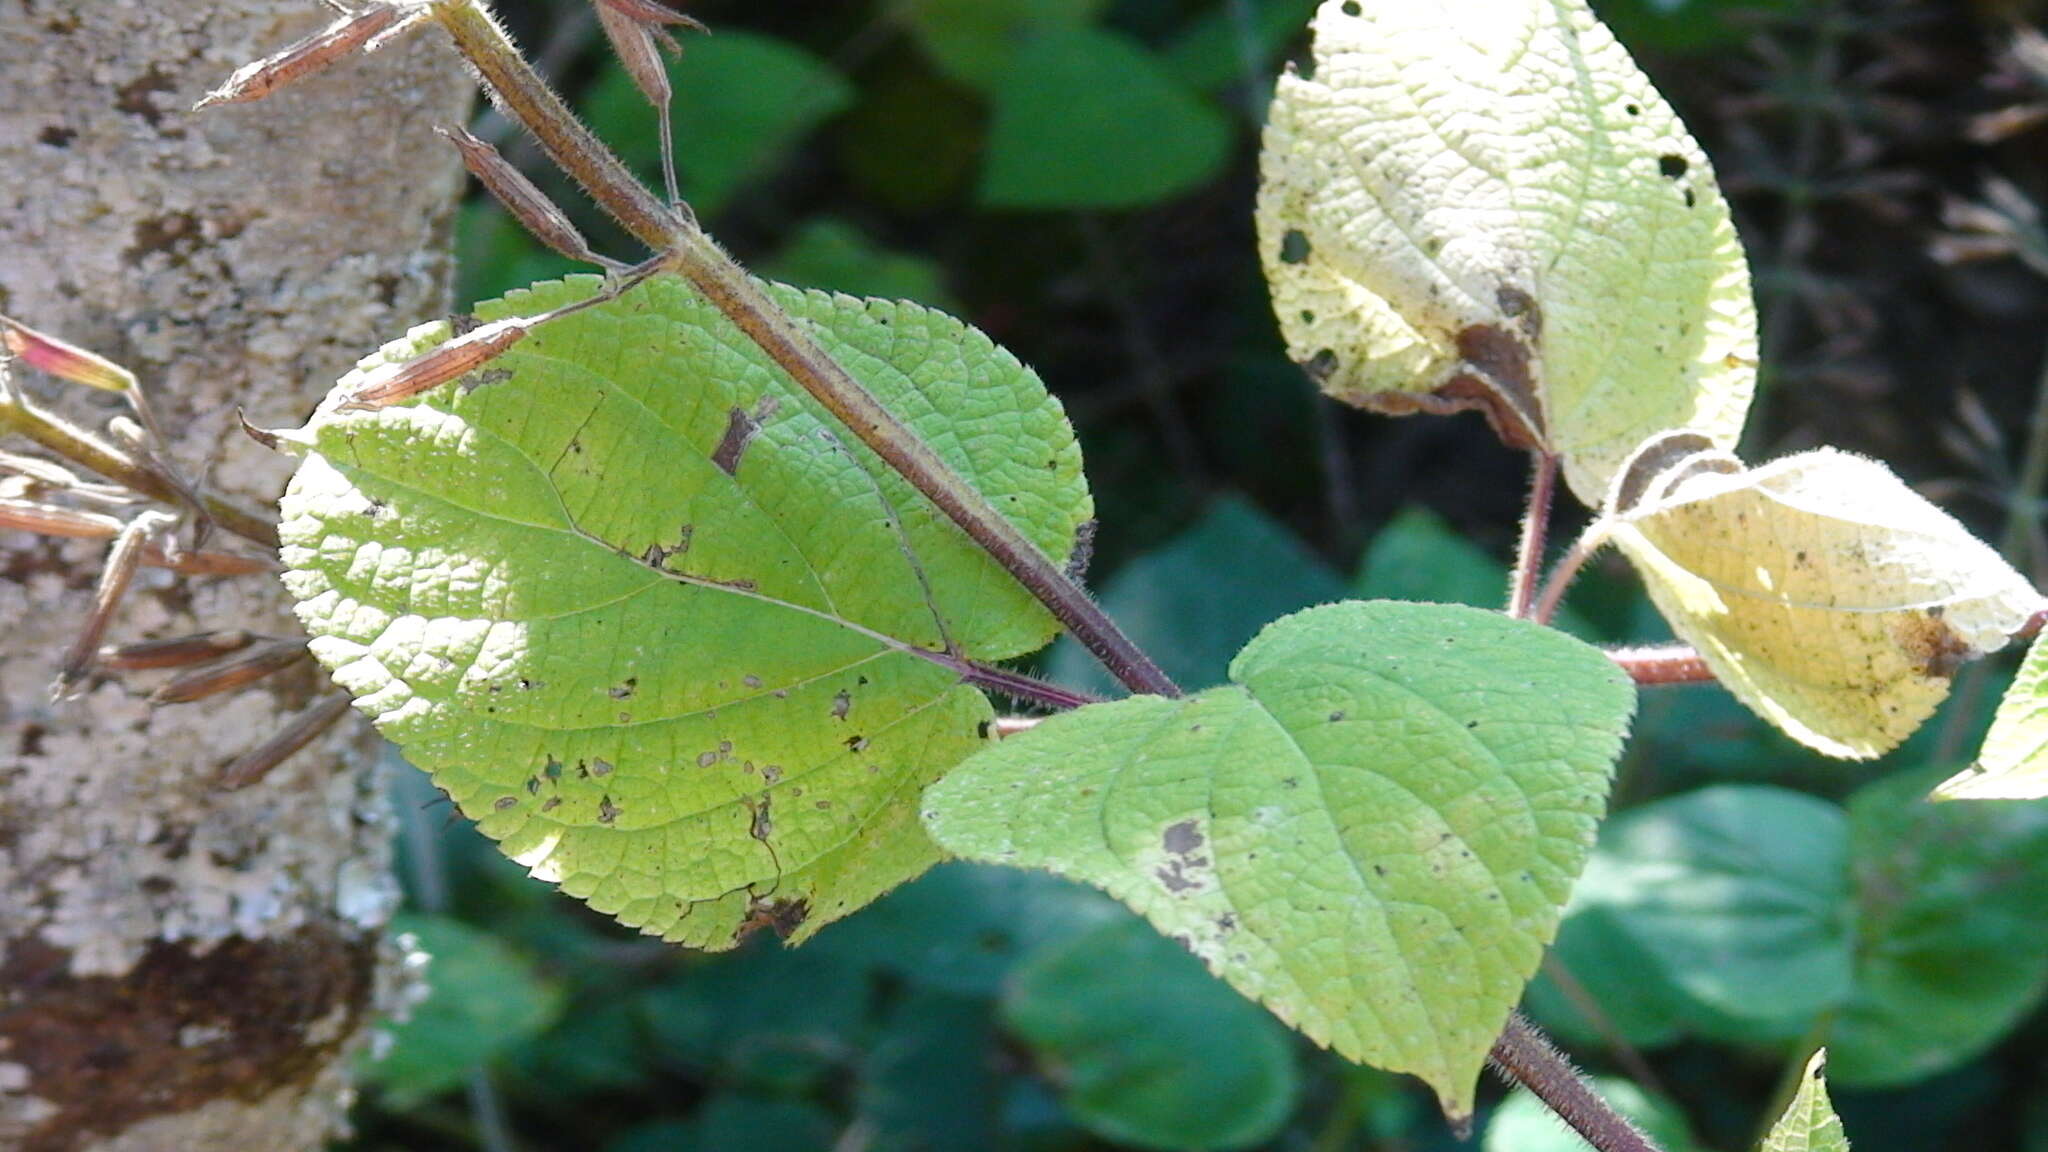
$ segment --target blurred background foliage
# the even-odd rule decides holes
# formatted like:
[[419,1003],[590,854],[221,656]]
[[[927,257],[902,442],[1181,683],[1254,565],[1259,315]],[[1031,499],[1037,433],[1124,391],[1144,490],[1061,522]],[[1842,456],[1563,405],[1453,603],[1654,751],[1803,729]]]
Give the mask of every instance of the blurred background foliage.
[[[761,274],[852,293],[918,299],[963,315],[1037,368],[1078,424],[1101,514],[1093,581],[1114,614],[1186,685],[1214,683],[1235,648],[1276,615],[1346,595],[1498,603],[1526,468],[1473,418],[1380,420],[1322,402],[1281,352],[1251,244],[1258,123],[1277,68],[1301,49],[1310,0],[702,0],[687,9],[715,27],[672,67],[682,189],[715,234]],[[631,935],[520,874],[410,771],[398,773],[409,938],[432,956],[432,990],[369,1068],[354,1148],[750,1152],[1129,1148],[1544,1152],[1579,1147],[1530,1100],[1492,1090],[1472,1141],[1458,1143],[1414,1085],[1318,1053],[1102,896],[1043,875],[947,864],[794,952],[759,937],[734,955],[689,955]],[[1858,1152],[2048,1148],[2048,806],[1919,804],[1914,798],[1973,750],[2009,664],[1966,672],[1950,707],[1905,749],[1873,765],[1821,761],[1776,736],[1712,686],[1648,690],[1601,845],[1527,1007],[1675,1151],[1746,1148],[1806,1048],[1827,1041],[1836,1096]],[[1747,451],[1756,460],[1824,442],[1885,458],[2042,578],[2039,497],[2020,482],[2048,333],[2048,238],[2035,205],[2048,186],[2048,43],[2029,30],[2041,6],[2016,0],[1594,0],[1714,155],[1754,263],[1766,337],[1765,377]],[[653,117],[608,55],[582,0],[515,0],[498,5],[522,41],[600,132],[651,179],[659,171]],[[569,271],[479,197],[459,220],[464,302]],[[1566,628],[1600,642],[1668,637],[1624,571],[1601,566],[1575,590]],[[1105,686],[1083,654],[1061,643],[1038,667],[1078,686]],[[635,251],[558,180],[541,179],[617,256]],[[537,176],[536,154],[487,114],[478,128]]]

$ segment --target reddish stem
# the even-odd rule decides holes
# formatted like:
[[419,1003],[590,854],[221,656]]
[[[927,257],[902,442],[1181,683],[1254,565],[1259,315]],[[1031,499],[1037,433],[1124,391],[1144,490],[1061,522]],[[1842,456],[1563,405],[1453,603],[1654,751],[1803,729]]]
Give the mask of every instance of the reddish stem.
[[1638,685],[1652,685],[1711,682],[1718,679],[1696,650],[1684,645],[1632,647],[1605,650],[1608,657],[1625,670]]

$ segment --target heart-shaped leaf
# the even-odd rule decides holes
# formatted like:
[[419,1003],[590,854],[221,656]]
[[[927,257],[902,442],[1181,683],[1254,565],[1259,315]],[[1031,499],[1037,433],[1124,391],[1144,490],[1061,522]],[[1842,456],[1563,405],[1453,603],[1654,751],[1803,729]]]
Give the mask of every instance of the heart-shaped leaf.
[[1587,856],[1634,700],[1631,684],[1600,651],[1549,629],[1464,606],[1352,602],[1307,610],[1272,624],[1232,662],[1231,684],[1183,699],[1137,698],[1068,712],[979,753],[927,792],[925,823],[945,849],[976,859],[1046,869],[1101,886],[1187,945],[1225,979],[1313,1038],[1351,1058],[1424,1077],[1454,1116],[1468,1116],[1483,1059],[1555,931],[1560,908]]
[[[1747,705],[1799,741],[1831,756],[1869,758],[1894,747],[1917,728],[1945,698],[1958,665],[1999,647],[2041,606],[2042,597],[1993,550],[1875,461],[1828,449],[1810,450],[1751,470],[1711,450],[1656,469],[1659,441],[1651,441],[1617,481],[1610,536],[1639,571],[1655,603],[1680,637],[1695,646],[1723,684]],[[1682,448],[1687,433],[1659,438]]]
[[[677,280],[658,279],[621,299],[550,322],[493,364],[408,406],[343,413],[333,398],[293,440],[308,453],[283,503],[282,558],[314,651],[384,731],[516,860],[630,925],[697,946],[724,947],[752,923],[808,932],[925,869],[938,855],[915,821],[918,790],[980,745],[989,705],[960,679],[960,659],[1003,660],[1044,644],[1053,620],[961,532],[848,435],[716,311]],[[921,307],[768,287],[772,297],[1050,556],[1064,556],[1091,509],[1071,428],[1032,373],[969,327]],[[479,310],[483,319],[533,314],[593,293],[589,277],[523,291]],[[389,346],[336,388],[339,397],[367,370],[445,341],[447,325],[428,325]]]
[[1827,1054],[1823,1049],[1810,1059],[1802,1073],[1799,1086],[1793,1099],[1760,1146],[1759,1152],[1850,1152],[1850,1146],[1829,1098],[1825,1081]]
[[1731,449],[1742,428],[1754,383],[1756,322],[1746,262],[1706,157],[1634,62],[1580,0],[1326,0],[1316,15],[1313,69],[1282,76],[1265,134],[1257,218],[1262,257],[1289,350],[1334,397],[1386,412],[1481,408],[1509,440],[1561,453],[1571,488],[1591,505],[1639,441],[1665,428],[1693,426]]

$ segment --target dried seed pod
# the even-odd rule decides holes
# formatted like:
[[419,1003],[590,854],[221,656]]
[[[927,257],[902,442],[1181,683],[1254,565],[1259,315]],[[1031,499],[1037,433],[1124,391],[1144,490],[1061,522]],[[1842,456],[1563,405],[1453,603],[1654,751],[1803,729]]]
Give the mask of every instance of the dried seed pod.
[[474,327],[405,363],[381,366],[368,374],[365,383],[338,404],[341,411],[376,410],[420,394],[475,371],[511,347],[540,325],[616,298],[667,267],[668,256],[659,256],[607,277],[604,289],[588,298],[530,317],[513,317]]
[[109,553],[95,595],[93,607],[61,663],[58,676],[51,689],[53,699],[62,700],[74,694],[88,671],[92,668],[106,630],[138,567],[150,537],[173,526],[176,518],[162,512],[147,511],[138,515],[122,529]]
[[302,749],[342,718],[350,706],[350,699],[343,694],[319,702],[295,718],[274,735],[227,766],[221,773],[220,784],[225,789],[234,790],[256,783],[275,767]]
[[257,638],[245,630],[233,629],[157,639],[124,645],[103,647],[98,654],[99,666],[118,671],[138,671],[183,667],[218,659],[248,647]]
[[110,516],[24,500],[0,499],[0,528],[14,529],[46,535],[87,539],[110,539],[121,533],[122,521]]
[[697,32],[708,33],[709,29],[701,22],[685,14],[678,12],[655,0],[595,0],[599,9],[608,9],[644,25],[661,26],[681,26]]
[[660,153],[663,165],[664,187],[669,203],[676,203],[680,198],[674,166],[670,109],[673,94],[666,67],[656,43],[657,36],[674,52],[681,48],[658,24],[645,22],[601,1],[595,8],[599,21],[627,73],[657,112]]
[[673,47],[680,48],[656,26],[645,23],[601,2],[596,9],[599,22],[629,76],[651,103],[658,107],[665,107],[673,95],[665,65],[660,56],[655,36],[660,35]]
[[164,569],[186,575],[223,577],[274,573],[282,569],[274,559],[220,552],[189,549],[171,552],[153,544],[145,547],[142,560],[146,566]]
[[395,27],[404,11],[396,4],[377,2],[344,16],[318,32],[292,44],[277,53],[239,68],[220,86],[193,106],[195,111],[221,104],[251,101],[262,98],[290,84],[323,71],[342,58],[350,56]]
[[241,654],[174,678],[151,693],[149,702],[156,705],[186,703],[242,688],[308,658],[309,653],[304,640],[272,640],[250,648]]
[[24,363],[57,378],[110,392],[132,394],[137,388],[136,377],[126,369],[96,354],[34,329],[6,316],[0,316],[0,346]]
[[550,249],[570,259],[590,263],[602,263],[563,212],[535,185],[487,143],[461,128],[444,128],[437,129],[456,146],[466,167],[495,199],[532,235]]
[[362,387],[350,394],[340,405],[341,410],[377,410],[433,389],[483,366],[525,337],[541,318],[511,318],[483,325],[403,363],[384,366],[372,372]]

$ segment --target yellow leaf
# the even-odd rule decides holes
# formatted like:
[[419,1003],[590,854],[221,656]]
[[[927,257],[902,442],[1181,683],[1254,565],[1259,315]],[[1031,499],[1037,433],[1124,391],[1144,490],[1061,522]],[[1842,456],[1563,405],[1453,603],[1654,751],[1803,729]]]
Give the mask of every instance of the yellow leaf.
[[1581,0],[1327,0],[1316,15],[1313,71],[1281,78],[1265,135],[1257,219],[1263,260],[1289,350],[1333,397],[1387,413],[1482,409],[1510,442],[1559,452],[1569,484],[1589,505],[1597,502],[1626,457],[1649,434],[1689,426],[1729,449],[1740,434],[1755,379],[1756,321],[1746,263],[1707,159],[1663,99]]
[[1959,663],[2002,647],[2042,604],[2042,597],[1991,548],[1876,462],[1831,449],[1815,449],[1750,470],[1720,451],[1683,453],[1707,444],[1698,434],[1676,433],[1651,440],[1617,480],[1604,530],[1639,570],[1656,604],[1681,638],[1694,645],[1725,686],[1751,708],[1803,743],[1832,756],[1868,759],[1897,745],[1936,710]]

